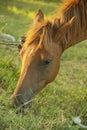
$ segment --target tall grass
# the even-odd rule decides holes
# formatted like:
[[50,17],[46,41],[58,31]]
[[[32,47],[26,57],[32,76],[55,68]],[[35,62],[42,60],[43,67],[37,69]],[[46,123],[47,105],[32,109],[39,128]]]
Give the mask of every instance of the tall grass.
[[[14,48],[9,46],[3,47],[5,46],[0,45],[0,83],[3,89],[3,91],[0,95],[0,130],[55,130],[79,130],[78,126],[73,125],[72,119],[76,116],[80,116],[82,120],[82,123],[87,124],[87,45],[86,40],[78,45],[75,46],[67,50],[66,50],[61,59],[61,64],[60,71],[57,77],[54,82],[48,85],[41,93],[36,96],[33,102],[32,106],[28,111],[27,115],[17,114],[16,113],[16,109],[10,107],[9,101],[12,94],[17,83],[20,73],[21,66],[21,62],[19,54],[17,48]],[[42,0],[43,1],[35,0],[29,0],[31,1],[25,0],[4,1],[0,0],[0,15],[4,17],[3,18],[0,22],[0,30],[1,32],[11,34],[15,36],[17,40],[18,43],[20,36],[25,35],[28,29],[31,25],[33,22],[34,15],[38,8],[42,8],[44,12],[46,17],[49,17],[57,8],[58,3],[57,0],[49,2],[50,1]]]

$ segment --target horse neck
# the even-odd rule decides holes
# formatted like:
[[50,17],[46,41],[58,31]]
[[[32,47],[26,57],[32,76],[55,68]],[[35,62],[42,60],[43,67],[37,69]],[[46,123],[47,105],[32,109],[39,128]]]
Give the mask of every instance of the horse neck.
[[75,17],[75,22],[74,22],[72,27],[71,27],[67,33],[64,38],[64,41],[62,41],[66,44],[66,48],[68,48],[74,45],[79,43],[80,42],[84,40],[87,40],[87,0],[77,0],[77,4],[74,0],[62,10],[60,19],[61,23],[65,23],[70,20],[74,15]]

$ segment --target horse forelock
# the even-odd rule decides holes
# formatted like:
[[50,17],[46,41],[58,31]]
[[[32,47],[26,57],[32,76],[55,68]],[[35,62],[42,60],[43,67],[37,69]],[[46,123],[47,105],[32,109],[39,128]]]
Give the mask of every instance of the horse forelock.
[[48,21],[45,22],[39,25],[35,26],[28,32],[26,40],[24,44],[24,48],[28,48],[29,46],[34,44],[36,47],[37,48],[41,48],[43,44],[44,46],[45,42],[47,43],[51,40],[52,32],[52,23]]

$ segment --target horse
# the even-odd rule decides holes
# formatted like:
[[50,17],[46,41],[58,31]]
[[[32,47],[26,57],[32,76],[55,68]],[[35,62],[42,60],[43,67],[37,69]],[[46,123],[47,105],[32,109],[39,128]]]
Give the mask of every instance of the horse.
[[22,106],[22,108],[29,108],[31,105],[32,100],[35,96],[37,94],[49,83],[53,81],[57,75],[59,71],[60,63],[61,56],[65,50],[74,45],[84,40],[87,40],[87,0],[64,0],[64,1],[61,6],[61,8],[58,12],[56,16],[57,17],[54,17],[52,21],[50,20],[44,20],[44,15],[41,9],[40,8],[36,14],[34,21],[33,26],[30,31],[29,31],[25,40],[24,39],[24,43],[19,49],[20,56],[22,60],[22,66],[20,76],[18,82],[11,99],[13,105],[17,106],[18,107]]

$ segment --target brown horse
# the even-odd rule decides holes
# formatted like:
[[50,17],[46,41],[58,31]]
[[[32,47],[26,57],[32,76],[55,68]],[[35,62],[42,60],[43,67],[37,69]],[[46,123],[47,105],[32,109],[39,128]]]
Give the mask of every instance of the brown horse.
[[65,49],[66,49],[75,44],[87,39],[87,0],[66,0],[62,6],[61,10],[58,12],[61,12],[57,15],[58,16],[52,20],[54,21],[44,21],[44,16],[41,10],[39,9],[37,13],[34,21],[34,25],[30,32],[28,34],[24,44],[22,48],[20,46],[20,54],[22,61],[22,65],[20,77],[16,88],[12,97],[13,104],[17,106],[21,106],[22,105],[29,108],[32,98],[39,92],[49,83],[53,81],[58,73],[60,64],[60,60],[61,56]]

